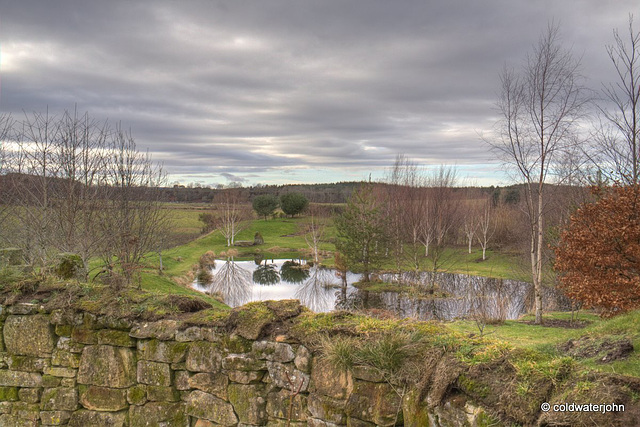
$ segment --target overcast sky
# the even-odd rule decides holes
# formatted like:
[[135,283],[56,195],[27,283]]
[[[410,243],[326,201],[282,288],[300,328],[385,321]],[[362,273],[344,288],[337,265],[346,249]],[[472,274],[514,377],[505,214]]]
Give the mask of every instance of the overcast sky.
[[0,111],[20,117],[23,111],[61,111],[75,108],[131,128],[139,147],[148,148],[171,174],[170,181],[213,183],[282,183],[331,182],[380,176],[400,152],[422,165],[456,164],[460,175],[477,184],[506,184],[496,161],[478,135],[491,129],[497,118],[494,106],[499,88],[499,73],[505,63],[519,65],[551,20],[559,24],[563,42],[581,59],[588,85],[596,89],[615,78],[604,46],[613,42],[612,29],[626,27],[631,12],[640,20],[639,0],[436,0],[194,1],[0,1]]

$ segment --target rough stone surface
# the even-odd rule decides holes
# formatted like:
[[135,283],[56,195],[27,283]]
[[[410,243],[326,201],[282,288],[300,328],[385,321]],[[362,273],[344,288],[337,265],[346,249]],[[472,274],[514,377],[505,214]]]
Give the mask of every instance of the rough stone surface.
[[63,411],[73,411],[77,409],[78,405],[78,392],[76,388],[58,387],[60,388],[44,389],[41,399],[41,410],[54,411],[58,410]]
[[[353,391],[349,397],[346,404],[345,411],[348,416],[376,424],[382,426],[389,426],[395,424],[398,413],[401,403],[400,397],[390,385],[386,383],[374,383],[362,381],[355,381]],[[400,412],[398,420],[402,420],[402,413]]]
[[312,391],[316,391],[320,394],[337,399],[344,399],[350,394],[353,389],[353,380],[350,372],[338,371],[325,362],[319,359],[314,359],[311,375],[311,379]]
[[165,363],[142,360],[137,363],[137,380],[139,383],[158,386],[171,386],[171,373],[170,366]]
[[128,347],[133,347],[136,345],[135,340],[130,337],[127,331],[114,330],[110,329],[104,329],[97,332],[97,338],[98,344],[104,345],[108,345]]
[[298,370],[291,364],[284,364],[277,362],[267,362],[267,366],[269,375],[273,381],[278,387],[285,388],[289,390],[298,390],[302,392],[307,391],[309,385],[310,377],[303,372]]
[[4,328],[4,342],[7,350],[10,354],[41,357],[51,353],[55,345],[56,337],[53,332],[53,327],[49,322],[49,316],[43,315],[9,315],[5,321]]
[[241,423],[257,425],[263,425],[267,418],[266,403],[264,396],[266,393],[266,384],[252,385],[230,384],[228,388],[229,399]]
[[129,419],[131,427],[138,426],[156,426],[189,427],[189,421],[188,417],[185,413],[184,404],[180,403],[156,402],[150,402],[142,406],[131,406]]
[[259,360],[248,356],[243,354],[230,354],[222,360],[222,367],[227,370],[248,371],[258,371],[267,369],[266,362],[263,360]]
[[150,340],[142,340],[138,341],[138,358],[141,359],[167,363],[177,363],[185,360],[186,352],[188,347],[187,343],[164,341],[154,339]]
[[256,383],[261,381],[265,375],[265,371],[229,371],[228,374],[229,380],[236,383],[247,384]]
[[67,423],[70,418],[72,413],[69,411],[40,411],[40,418],[42,425],[62,425]]
[[257,341],[253,343],[253,351],[256,355],[257,358],[284,363],[289,362],[294,360],[295,354],[290,344],[266,341]]
[[170,340],[174,338],[178,328],[178,322],[174,320],[165,319],[155,322],[150,322],[134,325],[130,333],[131,337],[140,339],[151,338],[156,338],[162,340]]
[[33,372],[42,372],[45,368],[49,367],[51,363],[49,359],[39,358],[27,356],[11,355],[6,356],[6,362],[10,370],[18,371]]
[[306,373],[310,373],[312,366],[311,362],[312,360],[312,354],[307,348],[303,346],[299,346],[296,352],[296,356],[294,360],[294,365],[295,363],[296,368]]
[[223,374],[203,373],[198,373],[191,376],[188,380],[189,388],[197,389],[214,395],[222,399],[227,400],[227,388],[229,384],[229,381],[227,376]]
[[197,341],[189,344],[189,346],[186,357],[186,369],[193,372],[210,372],[215,373],[220,371],[222,366],[222,356],[220,353],[218,344],[202,341]]
[[120,412],[100,412],[85,410],[74,411],[71,417],[68,425],[71,427],[125,427],[126,423],[127,415],[126,411]]
[[34,387],[42,387],[42,375],[36,373],[13,371],[4,370],[0,370],[0,386]]
[[291,407],[291,414],[289,414],[289,409],[291,402],[291,392],[285,390],[281,390],[276,392],[269,392],[267,400],[267,412],[270,417],[285,419],[290,419],[293,421],[307,421],[307,395],[299,394],[293,398],[293,404]]
[[237,424],[238,419],[231,404],[208,393],[200,391],[192,391],[186,398],[186,413],[191,416],[198,418],[205,419],[226,426],[231,426]]
[[127,390],[123,389],[117,389],[104,387],[92,386],[80,387],[80,396],[79,400],[81,405],[87,409],[99,411],[107,411],[116,412],[128,407],[126,397]]
[[309,395],[307,403],[309,412],[314,418],[338,424],[344,424],[346,421],[345,408],[346,402],[343,400],[335,399],[315,393]]
[[134,352],[130,348],[99,345],[96,346],[88,346],[83,351],[78,372],[77,379],[78,383],[108,387],[121,388],[130,387],[136,383],[136,366]]

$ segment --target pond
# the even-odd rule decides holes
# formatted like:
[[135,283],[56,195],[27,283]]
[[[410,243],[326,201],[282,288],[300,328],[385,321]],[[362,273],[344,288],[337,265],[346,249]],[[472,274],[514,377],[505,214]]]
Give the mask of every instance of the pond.
[[[411,317],[423,320],[433,319],[448,320],[473,316],[485,316],[491,319],[515,319],[531,309],[532,285],[526,282],[447,273],[422,273],[386,274],[381,277],[384,282],[412,283],[418,291],[409,293],[387,292],[372,292],[355,288],[352,284],[360,279],[360,275],[348,272],[345,284],[333,269],[307,265],[304,260],[287,259],[252,261],[236,261],[228,260],[216,260],[216,266],[211,271],[213,279],[211,283],[205,284],[194,282],[193,287],[200,291],[220,294],[228,306],[235,307],[252,301],[290,299],[299,299],[303,305],[316,312],[328,312],[336,309],[355,310],[368,310],[373,309],[389,311],[400,317]],[[549,290],[543,296],[545,309],[558,310],[565,309],[562,297]],[[430,297],[428,291],[433,291],[434,297]]]

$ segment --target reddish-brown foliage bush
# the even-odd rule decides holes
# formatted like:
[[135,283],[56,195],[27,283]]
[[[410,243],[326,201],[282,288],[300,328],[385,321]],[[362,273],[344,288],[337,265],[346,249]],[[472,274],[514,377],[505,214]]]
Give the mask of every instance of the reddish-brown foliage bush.
[[569,226],[562,233],[559,246],[556,250],[556,269],[560,274],[560,286],[564,288],[570,298],[583,302],[586,306],[602,309],[602,315],[606,317],[640,307],[640,185],[639,186],[615,187],[607,194],[596,202],[584,205],[572,216]]

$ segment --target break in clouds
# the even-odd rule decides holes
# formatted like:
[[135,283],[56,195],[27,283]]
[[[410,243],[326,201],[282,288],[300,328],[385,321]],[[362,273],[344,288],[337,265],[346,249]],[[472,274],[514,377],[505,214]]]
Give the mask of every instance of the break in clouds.
[[25,112],[59,111],[76,108],[102,120],[118,121],[131,130],[140,148],[149,148],[155,159],[163,162],[173,181],[212,183],[270,183],[321,182],[362,179],[391,165],[396,154],[401,152],[422,165],[457,164],[461,174],[478,183],[503,183],[505,178],[478,134],[490,131],[497,116],[493,106],[499,90],[499,73],[506,62],[518,66],[551,20],[559,24],[564,44],[580,57],[587,84],[596,90],[615,77],[604,46],[613,42],[612,30],[626,27],[629,13],[640,14],[636,1],[583,0],[574,2],[510,0],[470,1],[333,1],[149,1],[131,2],[35,1],[3,2],[0,8],[0,111],[19,117]]

